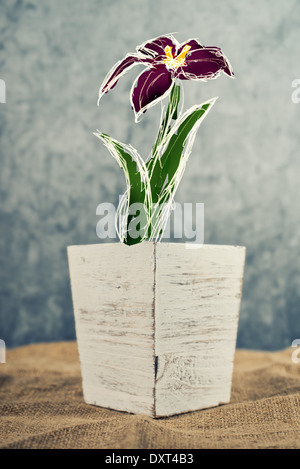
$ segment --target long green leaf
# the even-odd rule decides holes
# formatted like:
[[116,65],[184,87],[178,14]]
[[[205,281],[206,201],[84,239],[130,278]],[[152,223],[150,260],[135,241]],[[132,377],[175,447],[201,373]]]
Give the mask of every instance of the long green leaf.
[[[159,236],[164,227],[164,224],[167,220],[167,214],[171,209],[171,203],[183,174],[187,160],[188,160],[197,131],[201,123],[215,102],[217,98],[213,98],[205,103],[191,108],[185,112],[169,134],[166,142],[162,149],[160,158],[155,164],[153,168],[150,181],[152,198],[152,202],[158,208],[152,213],[151,228],[151,239]],[[164,204],[168,204],[168,209],[164,216],[164,221],[159,221],[164,209]]]
[[134,217],[130,212],[130,208],[134,204],[140,204],[144,207],[145,213],[145,217],[148,218],[148,211],[151,204],[149,199],[150,195],[148,188],[149,187],[149,183],[146,166],[143,160],[138,153],[132,146],[121,143],[105,134],[99,131],[98,131],[93,134],[100,139],[108,149],[112,156],[117,160],[125,175],[127,187],[126,196],[126,234],[123,240],[124,243],[129,245],[136,244],[142,240],[143,236],[137,238],[133,238],[130,236],[129,227]]
[[166,189],[178,172],[181,163],[186,161],[191,151],[191,148],[197,131],[201,123],[216,100],[215,98],[205,103],[197,106],[194,106],[187,110],[176,124],[169,135],[164,147],[161,152],[161,157],[153,169],[151,177],[151,186],[153,198],[153,203],[158,202],[160,194]]

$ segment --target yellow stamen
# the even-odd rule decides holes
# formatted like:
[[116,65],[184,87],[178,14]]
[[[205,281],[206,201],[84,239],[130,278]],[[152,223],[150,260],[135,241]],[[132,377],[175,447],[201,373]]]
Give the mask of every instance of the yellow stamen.
[[173,59],[172,51],[172,47],[168,46],[165,49],[166,57],[169,59]]
[[165,51],[166,57],[163,61],[166,65],[172,68],[177,68],[180,66],[186,65],[185,64],[184,60],[186,55],[191,48],[191,46],[185,45],[183,49],[180,54],[176,57],[174,58],[172,54],[172,47],[168,46],[166,46]]
[[178,55],[176,59],[179,60],[184,60],[185,57],[188,51],[190,50],[191,46],[186,45],[183,49],[182,52]]

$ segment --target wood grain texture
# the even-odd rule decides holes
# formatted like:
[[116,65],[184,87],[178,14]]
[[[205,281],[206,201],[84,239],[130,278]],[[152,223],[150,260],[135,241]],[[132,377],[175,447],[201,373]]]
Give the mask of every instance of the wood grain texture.
[[72,246],[68,248],[69,263],[78,345],[81,363],[84,395],[86,402],[118,410],[157,416],[165,416],[213,406],[230,401],[231,380],[241,294],[245,252],[243,247],[205,245],[197,249],[186,249],[184,244],[165,243],[157,244],[146,242],[129,248],[121,243],[84,246]]
[[245,248],[240,247],[204,245],[198,249],[185,249],[183,244],[158,244],[156,248],[156,292],[155,315],[155,353],[158,358],[158,365],[155,389],[155,404],[156,416],[162,416],[210,407],[230,401],[231,382],[239,312],[245,254]]
[[153,298],[154,268],[153,245],[145,243],[129,248],[122,243],[84,246],[72,246],[68,248],[68,253],[78,346],[81,363],[84,395],[86,402],[114,409],[137,413],[153,414],[154,374],[154,331]]

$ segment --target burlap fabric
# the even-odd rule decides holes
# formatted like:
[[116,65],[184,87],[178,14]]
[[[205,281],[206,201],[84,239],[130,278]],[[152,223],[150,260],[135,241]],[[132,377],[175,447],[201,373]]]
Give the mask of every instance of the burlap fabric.
[[123,413],[85,404],[82,395],[80,369],[76,343],[71,342],[28,346],[8,351],[6,364],[0,364],[0,448],[84,448],[135,449],[139,448],[162,449],[229,448],[300,448],[300,364],[294,364],[291,359],[292,349],[274,353],[258,352],[238,350],[236,354],[231,404],[168,418],[154,420],[146,416]]

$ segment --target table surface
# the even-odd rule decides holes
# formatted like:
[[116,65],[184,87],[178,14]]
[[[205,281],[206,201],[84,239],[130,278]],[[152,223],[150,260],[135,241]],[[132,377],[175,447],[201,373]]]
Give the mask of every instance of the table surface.
[[142,415],[135,415],[85,404],[82,395],[80,368],[76,342],[59,342],[26,346],[7,351],[6,364],[0,364],[0,448],[64,448],[157,449],[236,448],[300,448],[300,365],[292,362],[292,349],[271,353],[258,351],[236,350],[231,403],[213,408],[167,418],[155,419]]

